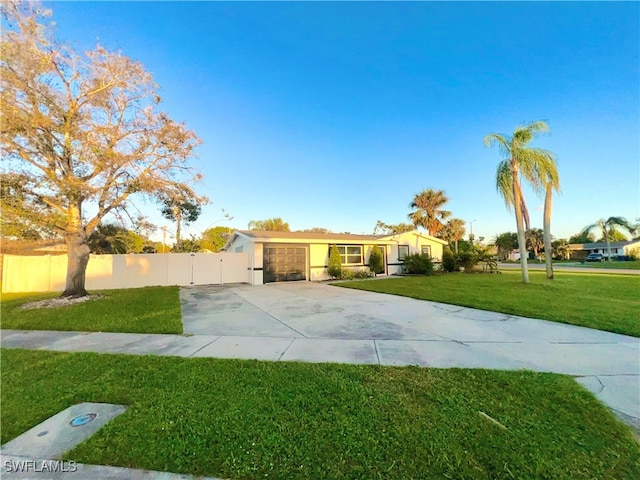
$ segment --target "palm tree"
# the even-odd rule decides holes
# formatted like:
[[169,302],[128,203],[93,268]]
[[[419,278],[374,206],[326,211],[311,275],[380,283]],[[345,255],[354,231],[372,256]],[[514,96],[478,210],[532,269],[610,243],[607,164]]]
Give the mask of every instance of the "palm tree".
[[611,263],[612,259],[610,241],[612,233],[621,227],[628,231],[631,231],[635,228],[623,217],[610,217],[607,219],[599,219],[596,223],[589,225],[583,229],[582,233],[587,234],[594,230],[600,230],[607,244],[608,260]]
[[525,234],[527,244],[527,248],[533,251],[536,258],[538,257],[540,251],[544,245],[544,233],[542,229],[538,229],[534,228],[526,231]]
[[413,200],[410,204],[410,208],[415,209],[408,217],[416,227],[420,226],[426,229],[430,235],[435,236],[444,226],[442,221],[451,215],[451,212],[442,209],[449,200],[446,196],[443,190],[426,189],[420,193],[415,195]]
[[539,182],[548,166],[554,162],[554,157],[552,153],[541,149],[528,147],[528,144],[540,134],[550,131],[545,121],[538,121],[522,126],[517,126],[512,136],[492,133],[483,138],[487,147],[497,146],[505,158],[498,165],[496,176],[496,188],[503,198],[508,209],[514,208],[516,220],[523,283],[529,283],[528,267],[525,253],[526,249],[525,227],[523,219],[526,209],[521,187],[521,177],[535,185]]
[[497,252],[501,260],[507,260],[513,250],[517,248],[517,234],[512,232],[506,232],[495,236],[491,244],[497,248]]
[[249,222],[248,227],[250,230],[273,231],[284,231],[286,232],[290,231],[289,224],[285,222],[280,217],[270,218],[271,219],[253,221],[253,220]]
[[439,233],[438,237],[444,240],[449,242],[453,242],[455,246],[455,252],[458,253],[458,241],[463,238],[466,232],[465,227],[465,221],[461,219],[457,218],[452,218],[444,225],[442,229]]
[[[568,259],[570,254],[569,244],[568,244],[567,240],[563,239],[559,239],[552,243],[552,250],[554,258],[563,259]],[[546,251],[545,249],[545,259],[546,257]]]
[[545,199],[544,208],[543,227],[544,239],[545,261],[547,279],[553,279],[552,249],[551,222],[552,199],[553,191],[560,192],[560,187],[559,176],[554,161],[553,163],[553,168],[548,168],[545,173],[546,175]]

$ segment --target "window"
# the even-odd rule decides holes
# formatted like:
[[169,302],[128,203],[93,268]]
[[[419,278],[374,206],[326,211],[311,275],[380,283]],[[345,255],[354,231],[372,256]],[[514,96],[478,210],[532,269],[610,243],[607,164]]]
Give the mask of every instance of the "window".
[[407,256],[409,253],[409,246],[407,245],[399,245],[398,248],[398,258],[399,260],[403,260],[405,256]]
[[242,245],[237,247],[236,246],[235,251],[237,253],[242,253],[243,251],[243,247]]
[[356,264],[363,265],[363,247],[360,245],[338,245],[337,247],[341,257],[341,261],[342,265]]
[[425,255],[431,256],[431,246],[427,245],[423,245],[421,248],[422,254],[427,254]]

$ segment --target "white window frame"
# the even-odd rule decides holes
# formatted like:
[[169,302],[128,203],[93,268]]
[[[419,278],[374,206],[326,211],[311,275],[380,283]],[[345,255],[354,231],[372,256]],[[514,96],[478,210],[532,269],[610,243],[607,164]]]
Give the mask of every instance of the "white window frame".
[[[409,245],[398,245],[398,260],[402,261],[405,257],[405,256],[410,254],[410,249]],[[401,249],[406,249],[406,253],[402,254]]]
[[[351,245],[346,244],[342,245],[337,245],[338,251],[340,253],[341,261],[341,265],[364,265],[364,255],[363,257],[364,250],[362,245]],[[359,262],[348,262],[347,259],[355,255],[359,255]],[[359,249],[359,253],[348,253],[350,248],[355,248]]]
[[[429,245],[421,245],[421,253],[424,254],[428,254],[430,258],[431,256],[431,246]],[[425,249],[427,250],[425,253]]]

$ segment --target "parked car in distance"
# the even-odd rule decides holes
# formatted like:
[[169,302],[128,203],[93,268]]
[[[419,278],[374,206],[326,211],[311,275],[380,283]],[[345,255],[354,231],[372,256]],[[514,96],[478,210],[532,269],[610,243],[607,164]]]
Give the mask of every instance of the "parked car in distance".
[[605,258],[603,254],[597,253],[590,253],[586,258],[587,263],[588,262],[604,262]]

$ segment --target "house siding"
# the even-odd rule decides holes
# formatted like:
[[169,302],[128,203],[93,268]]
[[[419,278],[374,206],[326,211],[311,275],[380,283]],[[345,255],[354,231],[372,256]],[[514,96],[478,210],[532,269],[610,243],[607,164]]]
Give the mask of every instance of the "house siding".
[[384,259],[385,274],[389,275],[401,273],[402,262],[399,258],[399,245],[408,245],[410,254],[421,253],[423,247],[428,246],[435,262],[441,262],[444,242],[413,232],[409,232],[401,234],[365,240],[361,238],[353,239],[346,239],[327,234],[327,240],[314,238],[305,240],[298,235],[288,239],[285,232],[282,237],[275,236],[271,238],[252,238],[242,234],[235,235],[232,240],[226,247],[227,251],[233,252],[239,249],[248,255],[249,260],[250,282],[254,285],[263,285],[263,259],[264,245],[303,246],[307,248],[307,262],[306,279],[310,281],[321,281],[331,279],[327,272],[329,256],[329,249],[331,245],[357,245],[362,247],[363,258],[360,264],[342,266],[351,270],[369,270],[368,261],[372,249],[375,244],[383,251]]

